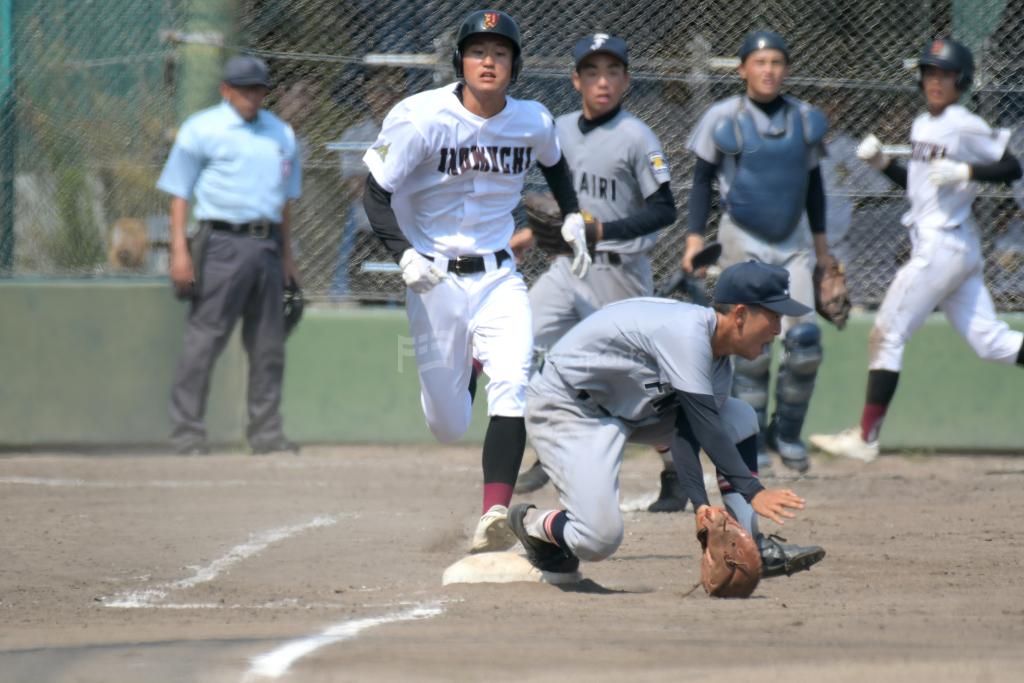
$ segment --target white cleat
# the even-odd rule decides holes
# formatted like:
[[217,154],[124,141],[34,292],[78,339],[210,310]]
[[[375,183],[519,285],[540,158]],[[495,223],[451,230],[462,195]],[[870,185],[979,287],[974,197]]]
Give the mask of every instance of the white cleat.
[[472,554],[489,552],[504,551],[515,545],[517,539],[508,522],[508,509],[502,505],[494,505],[481,517],[474,532],[470,550]]
[[865,462],[872,462],[878,457],[879,453],[878,441],[867,442],[862,439],[860,427],[854,427],[833,435],[826,435],[822,434],[809,436],[809,441],[814,447],[831,455],[848,457]]

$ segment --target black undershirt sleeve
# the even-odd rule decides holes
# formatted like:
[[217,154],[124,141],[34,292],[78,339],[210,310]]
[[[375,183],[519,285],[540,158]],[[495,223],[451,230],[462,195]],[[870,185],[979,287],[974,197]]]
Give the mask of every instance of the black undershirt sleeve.
[[890,180],[905,190],[907,187],[907,168],[901,162],[891,161],[886,167],[883,172]]
[[698,157],[695,164],[692,185],[688,202],[688,218],[687,233],[699,234],[702,238],[705,233],[707,220],[710,213],[712,192],[712,182],[717,172],[717,165]]
[[820,166],[809,170],[809,180],[806,201],[806,208],[811,234],[823,234],[826,229],[826,201]]
[[637,212],[624,218],[603,223],[603,230],[602,239],[611,240],[626,240],[647,235],[673,223],[677,216],[675,201],[670,188],[669,182],[665,182],[652,194],[645,198],[644,206]]
[[571,213],[579,212],[578,200],[573,185],[573,181],[570,169],[563,154],[555,165],[549,167],[538,163],[541,171],[562,213],[563,217]]
[[385,190],[377,183],[372,174],[368,174],[363,197],[363,204],[373,231],[392,255],[396,263],[400,261],[402,254],[412,246],[402,233],[391,205],[391,194]]
[[[764,488],[743,461],[742,457],[726,431],[713,396],[677,391],[680,404],[680,411],[677,420],[677,432],[685,441],[688,434],[701,446],[715,465],[722,476],[748,501]],[[701,489],[704,482],[701,477]]]
[[985,182],[1012,183],[1022,177],[1022,170],[1019,161],[1007,151],[999,161],[988,164],[971,165],[971,173],[972,179]]

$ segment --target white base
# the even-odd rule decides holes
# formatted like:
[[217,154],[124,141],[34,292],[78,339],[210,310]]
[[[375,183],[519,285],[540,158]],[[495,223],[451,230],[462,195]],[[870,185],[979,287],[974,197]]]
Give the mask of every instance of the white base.
[[521,582],[546,583],[554,585],[576,583],[582,580],[581,572],[563,573],[544,572],[532,566],[524,556],[510,552],[492,552],[470,555],[455,562],[446,569],[442,578],[443,585],[462,583],[500,583]]

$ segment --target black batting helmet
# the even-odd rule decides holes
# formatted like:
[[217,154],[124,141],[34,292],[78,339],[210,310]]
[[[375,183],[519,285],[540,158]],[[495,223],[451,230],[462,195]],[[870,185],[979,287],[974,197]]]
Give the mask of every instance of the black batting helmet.
[[781,35],[773,31],[767,30],[757,30],[746,34],[739,50],[739,56],[741,63],[754,51],[762,49],[774,49],[783,53],[787,63],[790,61],[789,47]]
[[944,38],[940,38],[929,42],[924,46],[921,56],[918,61],[918,79],[922,76],[923,67],[928,65],[957,73],[956,84],[957,88],[962,92],[970,88],[973,79],[974,69],[974,61],[971,51],[963,44],[955,40]]
[[463,47],[466,40],[471,36],[479,34],[489,34],[502,36],[510,41],[513,46],[513,61],[511,73],[511,83],[516,81],[522,66],[521,45],[521,38],[520,31],[515,21],[508,15],[500,11],[487,9],[475,11],[469,14],[460,26],[453,55],[453,65],[456,75],[459,79],[463,79]]

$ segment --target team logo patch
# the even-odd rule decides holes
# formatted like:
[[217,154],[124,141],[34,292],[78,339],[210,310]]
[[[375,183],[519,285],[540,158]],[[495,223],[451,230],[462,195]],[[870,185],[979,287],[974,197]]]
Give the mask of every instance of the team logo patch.
[[593,51],[599,50],[610,37],[609,34],[603,33],[597,33],[592,36],[594,37],[590,46],[590,50]]
[[656,179],[660,182],[667,182],[670,178],[670,172],[668,164],[665,158],[661,152],[653,152],[648,154],[650,168]]
[[485,12],[483,18],[483,27],[486,29],[492,29],[497,26],[499,17],[497,12]]
[[373,148],[373,149],[380,157],[382,161],[386,161],[386,157],[388,153],[390,147],[390,143],[386,143],[388,144],[383,144]]

